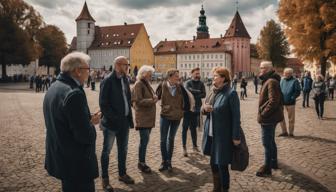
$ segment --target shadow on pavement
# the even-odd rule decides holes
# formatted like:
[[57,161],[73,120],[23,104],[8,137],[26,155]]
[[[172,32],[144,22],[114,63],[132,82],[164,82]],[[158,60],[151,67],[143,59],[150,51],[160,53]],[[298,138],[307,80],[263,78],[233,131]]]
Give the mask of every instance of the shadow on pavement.
[[283,163],[279,163],[280,171],[282,172],[281,176],[273,176],[272,175],[271,180],[279,182],[283,182],[292,184],[294,186],[292,187],[297,186],[304,190],[310,191],[327,192],[331,192],[330,190],[317,181],[310,177],[306,175]]
[[291,139],[300,140],[306,141],[305,140],[315,141],[327,143],[336,144],[336,141],[334,140],[333,140],[322,138],[311,136],[294,136],[296,137],[292,137]]

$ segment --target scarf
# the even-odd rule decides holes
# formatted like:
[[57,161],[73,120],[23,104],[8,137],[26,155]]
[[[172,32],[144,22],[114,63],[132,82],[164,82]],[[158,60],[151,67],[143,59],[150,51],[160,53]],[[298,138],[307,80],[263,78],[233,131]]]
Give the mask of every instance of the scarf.
[[209,104],[213,106],[215,99],[216,95],[221,91],[222,91],[225,86],[229,84],[228,83],[224,83],[221,87],[217,87],[213,86],[208,96],[206,97],[205,102],[207,104]]

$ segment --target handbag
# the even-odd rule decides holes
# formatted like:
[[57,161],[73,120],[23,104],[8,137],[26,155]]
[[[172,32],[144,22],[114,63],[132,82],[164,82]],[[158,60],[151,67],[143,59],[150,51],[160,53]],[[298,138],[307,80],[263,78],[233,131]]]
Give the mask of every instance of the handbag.
[[246,142],[245,135],[241,127],[240,129],[240,138],[241,142],[239,145],[235,146],[233,146],[233,150],[231,166],[231,170],[238,171],[243,171],[248,167],[249,161],[249,150]]

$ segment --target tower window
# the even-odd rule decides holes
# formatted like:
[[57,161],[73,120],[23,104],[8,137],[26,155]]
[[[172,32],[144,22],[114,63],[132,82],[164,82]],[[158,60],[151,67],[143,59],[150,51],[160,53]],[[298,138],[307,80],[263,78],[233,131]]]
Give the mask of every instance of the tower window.
[[91,24],[92,23],[88,23],[88,28],[90,28]]
[[89,33],[87,34],[90,34],[90,30],[86,31]]

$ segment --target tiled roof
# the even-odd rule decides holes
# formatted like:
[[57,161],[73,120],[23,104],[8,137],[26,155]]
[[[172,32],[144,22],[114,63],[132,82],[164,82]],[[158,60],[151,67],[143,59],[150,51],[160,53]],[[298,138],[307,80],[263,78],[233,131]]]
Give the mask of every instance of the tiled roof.
[[155,46],[154,51],[156,55],[160,54],[179,53],[188,53],[209,52],[223,52],[228,51],[225,46],[224,44],[224,40],[221,38],[211,38],[207,39],[200,39],[190,40],[170,41],[161,41]]
[[72,42],[71,40],[70,51],[69,49],[70,52],[76,50],[77,48],[77,37],[73,37]]
[[95,21],[91,15],[88,9],[86,2],[85,2],[82,10],[80,14],[76,19],[76,21],[83,20],[90,20],[95,22]]
[[251,38],[246,29],[244,24],[243,24],[242,20],[238,11],[237,11],[224,37],[226,38],[231,37],[242,37],[251,39]]
[[90,49],[97,49],[116,48],[120,48],[131,47],[140,30],[144,25],[143,23],[139,24],[127,24],[125,23],[124,25],[108,26],[102,27],[96,26],[95,29],[95,36],[94,40],[89,48]]

